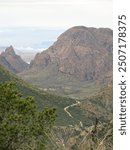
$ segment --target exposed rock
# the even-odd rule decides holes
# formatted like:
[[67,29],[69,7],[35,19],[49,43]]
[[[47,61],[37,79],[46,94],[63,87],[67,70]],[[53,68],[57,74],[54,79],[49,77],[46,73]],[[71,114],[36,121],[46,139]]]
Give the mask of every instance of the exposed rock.
[[77,26],[70,29],[65,32],[59,36],[56,42],[49,48],[41,53],[37,54],[35,58],[31,63],[30,68],[35,68],[35,67],[44,69],[46,67],[55,62],[58,66],[59,73],[60,72],[74,76],[80,80],[93,81],[99,81],[104,82],[105,79],[112,76],[113,53],[113,32],[111,29],[105,28],[89,28],[81,26]]
[[6,58],[0,55],[0,63],[1,65],[6,67],[7,69],[12,71],[15,72],[16,72],[16,71],[6,59]]
[[6,47],[5,51],[0,54],[0,64],[6,67],[7,69],[12,71],[16,73],[22,72],[23,70],[27,69],[28,65],[27,63],[22,60],[20,56],[16,55],[13,47],[11,46],[7,48]]

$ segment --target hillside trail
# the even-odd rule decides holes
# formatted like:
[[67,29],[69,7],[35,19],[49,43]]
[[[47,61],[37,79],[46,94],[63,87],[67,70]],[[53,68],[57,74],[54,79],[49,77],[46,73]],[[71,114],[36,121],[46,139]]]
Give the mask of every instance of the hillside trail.
[[76,99],[76,103],[69,105],[64,108],[64,111],[70,116],[68,117],[74,118],[70,112],[67,110],[70,108],[71,106],[71,108],[80,104],[81,102],[77,100]]
[[[76,103],[74,103],[65,107],[64,110],[69,116],[69,117],[74,118],[72,114],[67,110],[70,108],[71,106],[71,108],[76,106],[80,104],[81,102],[77,100],[76,101],[75,99]],[[79,123],[81,126],[82,128],[83,126],[83,125],[82,121],[79,121]]]

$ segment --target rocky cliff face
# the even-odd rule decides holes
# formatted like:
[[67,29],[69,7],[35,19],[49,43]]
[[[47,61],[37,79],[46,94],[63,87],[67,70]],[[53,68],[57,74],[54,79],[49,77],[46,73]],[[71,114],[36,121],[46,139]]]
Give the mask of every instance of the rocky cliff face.
[[27,69],[28,65],[27,63],[22,60],[20,56],[16,55],[13,47],[11,46],[7,48],[6,47],[5,51],[0,54],[0,64],[6,67],[7,69],[12,71],[16,73],[22,72],[23,70]]
[[111,29],[105,28],[89,28],[81,26],[77,26],[79,27],[75,27],[71,28],[59,36],[57,40],[50,48],[43,52],[36,55],[35,59],[31,62],[30,67],[31,68],[40,68],[44,69],[45,68],[51,64],[56,63],[58,66],[59,73],[60,72],[74,76],[80,80],[87,80],[85,81],[96,80],[103,81],[107,77],[113,76],[112,75],[112,69],[113,41],[113,33]]

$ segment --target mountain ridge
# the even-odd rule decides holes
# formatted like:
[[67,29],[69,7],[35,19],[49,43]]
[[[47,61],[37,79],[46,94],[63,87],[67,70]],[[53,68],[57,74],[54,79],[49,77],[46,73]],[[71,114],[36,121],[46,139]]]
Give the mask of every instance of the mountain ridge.
[[113,31],[108,28],[90,28],[81,26],[77,26],[69,29],[63,33],[58,37],[56,42],[46,50],[42,51],[42,52],[37,54],[30,64],[28,69],[23,72],[19,74],[23,79],[37,86],[46,90],[53,89],[54,93],[65,95],[72,97],[85,98],[94,93],[98,91],[103,85],[107,84],[112,83],[112,79],[113,57]]
[[52,63],[56,63],[59,67],[59,71],[63,73],[69,74],[76,77],[81,80],[95,80],[97,77],[99,80],[99,75],[101,72],[105,73],[109,71],[110,70],[111,72],[112,64],[112,50],[113,46],[112,41],[112,30],[111,30],[107,28],[98,28],[100,29],[94,28],[90,28],[79,26],[78,27],[74,27],[70,29],[69,29],[60,35],[55,43],[50,47],[46,50],[42,52],[37,54],[34,59],[30,64],[30,68],[39,67],[43,69]]
[[28,64],[22,60],[22,59],[18,54],[17,56],[12,45],[8,47],[0,54],[0,64],[6,67],[7,69],[16,73],[19,73],[27,69],[28,68]]

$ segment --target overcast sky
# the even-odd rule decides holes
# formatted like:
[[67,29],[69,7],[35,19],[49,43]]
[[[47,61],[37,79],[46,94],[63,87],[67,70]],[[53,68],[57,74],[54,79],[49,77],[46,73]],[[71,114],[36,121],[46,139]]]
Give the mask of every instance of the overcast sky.
[[7,27],[63,27],[63,28],[81,25],[90,27],[107,27],[112,28],[112,0],[0,0],[0,28]]

